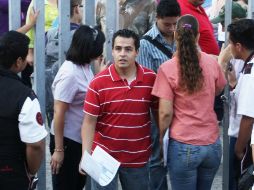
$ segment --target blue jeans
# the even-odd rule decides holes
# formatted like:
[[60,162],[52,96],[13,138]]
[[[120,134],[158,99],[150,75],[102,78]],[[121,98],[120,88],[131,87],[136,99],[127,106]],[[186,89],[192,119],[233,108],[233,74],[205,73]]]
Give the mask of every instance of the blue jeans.
[[96,181],[91,178],[91,190],[118,190],[118,175],[121,183],[122,189],[123,190],[147,190],[149,189],[148,185],[149,181],[148,170],[147,166],[143,166],[145,167],[138,168],[134,168],[120,167],[115,177],[109,185],[103,187],[99,185]]
[[175,140],[170,139],[168,149],[168,171],[169,171],[172,188],[172,190],[210,190],[212,185],[213,180],[218,169],[220,164],[222,153],[220,140],[218,139],[214,144],[203,146],[199,146],[181,143]]
[[166,178],[167,171],[166,167],[163,166],[163,162],[161,158],[160,152],[159,133],[158,126],[157,126],[153,117],[151,113],[151,118],[152,122],[151,126],[151,130],[152,150],[152,155],[150,156],[149,165],[149,184],[150,190],[166,190],[168,189],[167,182],[167,176]]

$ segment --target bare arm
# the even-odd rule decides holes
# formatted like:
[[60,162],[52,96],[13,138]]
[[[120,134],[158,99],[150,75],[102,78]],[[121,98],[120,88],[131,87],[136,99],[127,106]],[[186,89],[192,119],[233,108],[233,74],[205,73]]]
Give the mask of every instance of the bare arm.
[[36,173],[39,169],[40,165],[45,153],[45,139],[44,139],[40,141],[35,143],[26,143],[26,158],[28,166],[29,172],[30,174],[35,175]]
[[82,154],[83,154],[85,150],[89,153],[91,153],[91,150],[93,142],[95,130],[96,125],[97,121],[97,117],[87,114],[86,114],[84,118],[84,120],[82,126],[81,132],[82,142]]
[[231,51],[230,45],[229,45],[226,47],[224,47],[224,44],[223,46],[220,53],[218,57],[218,62],[224,72],[226,73],[228,64],[233,57]]
[[53,174],[57,174],[63,162],[64,158],[64,147],[63,140],[64,126],[65,114],[69,107],[69,104],[61,101],[55,100],[54,103],[54,124],[55,142],[55,149],[59,151],[54,151],[54,152],[51,159],[51,166],[52,172]]
[[235,152],[236,154],[239,159],[242,159],[244,154],[244,150],[247,144],[251,137],[253,122],[254,124],[254,118],[243,115],[241,120],[240,125],[239,133],[235,147]]
[[159,121],[160,137],[160,141],[161,145],[163,142],[163,138],[167,129],[168,129],[171,123],[173,114],[173,103],[171,101],[160,98],[159,103]]
[[[97,117],[87,114],[86,114],[84,118],[81,130],[82,146],[82,158],[85,151],[86,151],[90,154],[91,154],[91,150],[93,142],[95,130],[96,125],[97,121]],[[86,175],[86,173],[82,170],[80,166],[79,167],[79,171],[82,175]]]
[[35,11],[30,11],[29,16],[29,23],[26,24],[18,29],[17,30],[18,32],[23,33],[27,33],[36,23],[37,17],[38,19],[39,11],[33,12]]

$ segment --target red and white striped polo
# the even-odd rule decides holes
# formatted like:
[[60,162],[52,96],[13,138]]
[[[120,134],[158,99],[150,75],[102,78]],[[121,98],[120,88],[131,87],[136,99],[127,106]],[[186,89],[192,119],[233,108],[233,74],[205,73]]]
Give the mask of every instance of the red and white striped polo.
[[137,78],[129,85],[127,81],[120,78],[116,71],[114,64],[112,64],[109,68],[97,75],[90,84],[86,97],[84,105],[84,112],[93,116],[98,117],[92,151],[97,144],[120,162],[122,167],[142,167],[147,163],[151,152],[150,127],[151,122],[150,119],[150,108],[157,104],[157,100],[151,93],[156,76],[156,75],[153,71],[136,64],[137,68]]

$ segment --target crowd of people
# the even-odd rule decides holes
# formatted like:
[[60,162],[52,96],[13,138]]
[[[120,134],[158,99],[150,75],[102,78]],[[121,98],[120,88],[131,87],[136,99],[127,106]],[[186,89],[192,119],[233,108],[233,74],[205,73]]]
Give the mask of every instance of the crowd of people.
[[[83,7],[83,0],[70,0],[70,17],[71,43],[63,63],[59,63],[58,46],[59,29],[58,22],[58,0],[45,0],[45,37],[46,115],[47,125],[43,120],[38,99],[32,89],[31,76],[33,72],[34,27],[40,11],[35,11],[33,1],[22,1],[23,16],[27,12],[26,23],[16,31],[0,30],[0,88],[1,86],[0,98],[0,190],[35,189],[37,180],[36,175],[45,154],[45,139],[48,134],[46,125],[50,128],[50,143],[52,183],[53,190],[101,190],[117,190],[120,183],[123,190],[167,190],[170,185],[173,190],[210,190],[215,176],[221,163],[222,153],[219,130],[219,122],[223,118],[219,98],[228,81],[230,88],[230,120],[228,134],[230,138],[229,161],[229,190],[239,190],[239,181],[245,169],[253,164],[252,157],[254,153],[254,134],[252,130],[254,122],[254,66],[254,19],[247,19],[247,2],[240,0],[232,2],[232,23],[225,29],[225,6],[221,6],[218,15],[210,19],[202,5],[204,0],[139,0],[119,0],[119,30],[115,32],[112,38],[112,62],[107,62],[103,55],[105,39],[105,1],[97,0],[96,19],[98,25],[94,27],[82,25]],[[107,186],[102,186],[80,168],[80,162],[86,150],[90,155],[98,145],[121,163],[114,179]],[[214,33],[214,24],[218,24],[228,32],[228,45],[221,47]],[[21,77],[17,74],[22,72]]]

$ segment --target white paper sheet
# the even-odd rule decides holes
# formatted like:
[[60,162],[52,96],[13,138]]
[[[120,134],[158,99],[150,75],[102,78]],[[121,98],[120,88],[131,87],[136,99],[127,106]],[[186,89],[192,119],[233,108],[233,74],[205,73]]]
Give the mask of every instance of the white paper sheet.
[[92,157],[86,150],[84,153],[83,157],[81,161],[81,168],[90,176],[102,186],[106,186],[107,185],[112,181],[116,174],[120,165],[120,162],[119,162],[97,145],[92,155]]
[[163,138],[163,154],[164,166],[168,165],[167,164],[167,157],[168,149],[169,135],[169,130],[168,128]]

